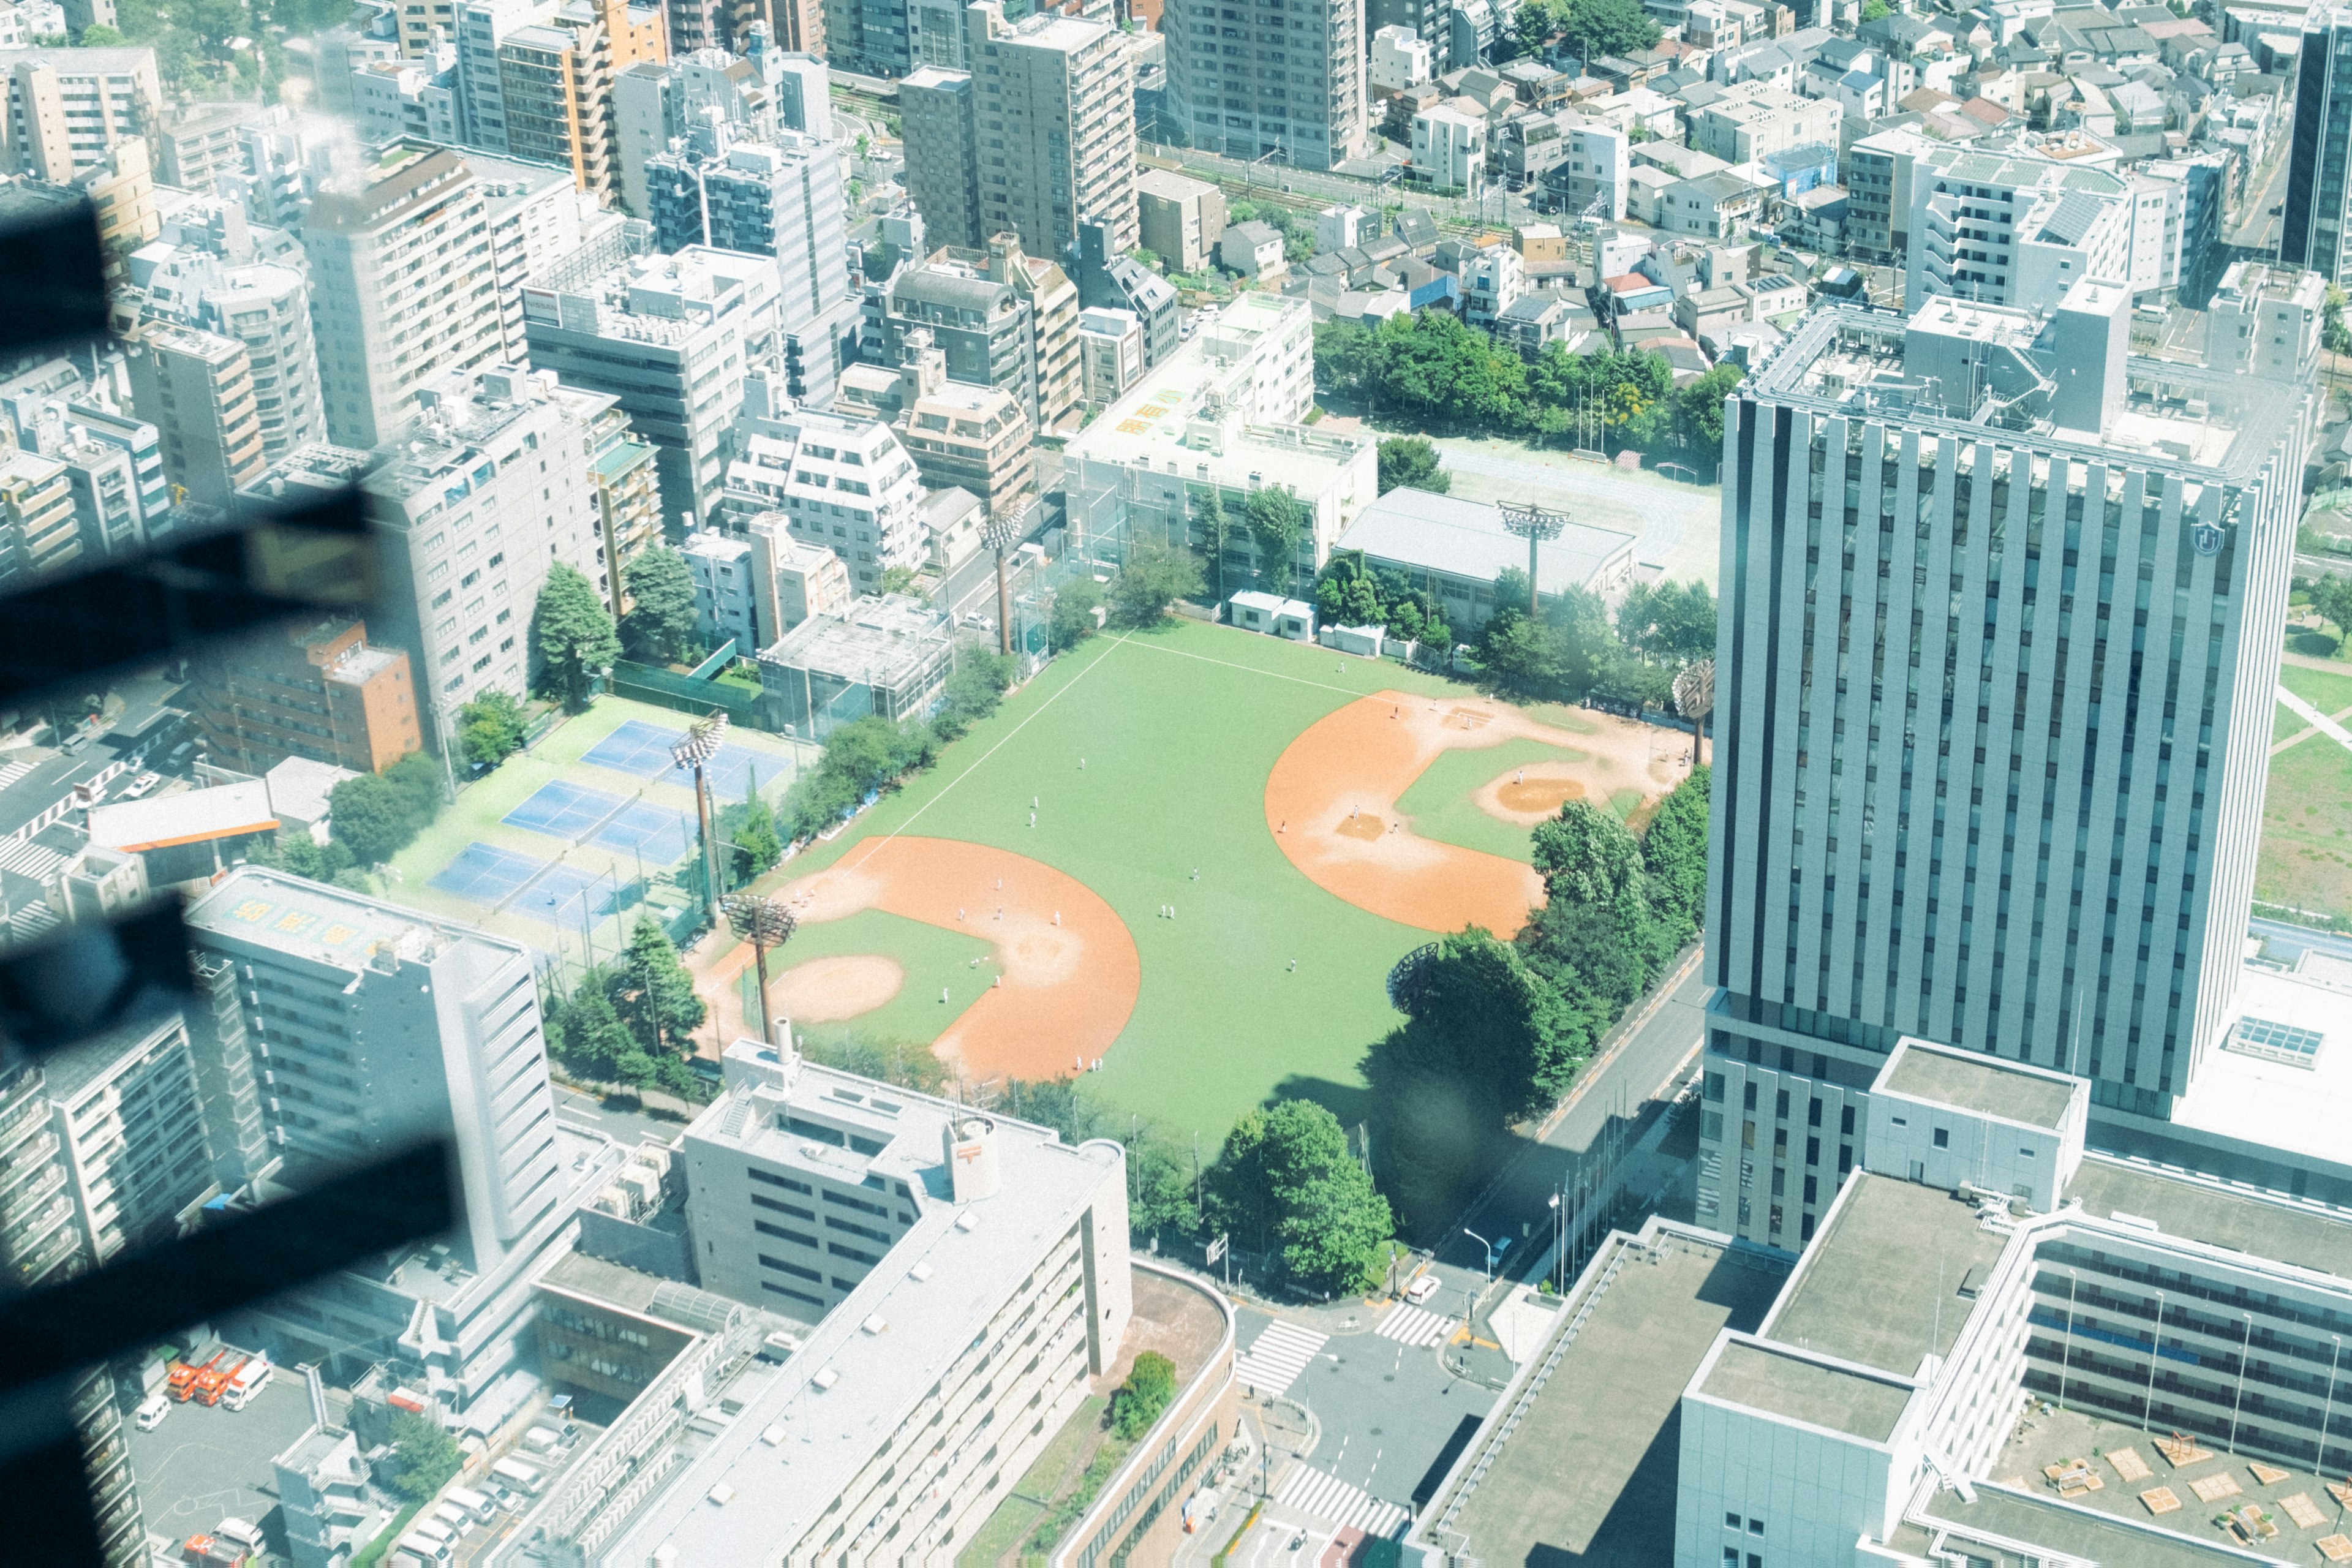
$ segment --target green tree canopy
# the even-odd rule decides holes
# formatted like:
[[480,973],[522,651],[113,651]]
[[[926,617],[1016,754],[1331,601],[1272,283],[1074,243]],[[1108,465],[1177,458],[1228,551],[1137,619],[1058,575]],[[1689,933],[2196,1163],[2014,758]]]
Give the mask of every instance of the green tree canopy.
[[1442,468],[1438,451],[1425,436],[1386,438],[1378,447],[1378,490],[1382,494],[1401,487],[1441,494],[1450,492],[1451,475]]
[[392,1485],[412,1501],[430,1500],[462,1468],[463,1456],[454,1436],[436,1424],[411,1411],[394,1411],[391,1425],[393,1449]]
[[1633,584],[1619,605],[1614,621],[1619,635],[1627,646],[1642,655],[1675,667],[1714,655],[1717,638],[1717,611],[1713,594],[1701,580],[1692,579],[1679,584],[1668,581]]
[[1312,1101],[1287,1098],[1243,1116],[1229,1134],[1217,1173],[1220,1201],[1244,1220],[1241,1227],[1264,1251],[1278,1247],[1283,1268],[1292,1279],[1308,1289],[1337,1293],[1366,1288],[1376,1276],[1383,1245],[1394,1232],[1391,1208],[1348,1148],[1346,1134],[1330,1110]]
[[745,881],[773,868],[782,858],[783,846],[777,830],[773,811],[755,793],[743,807],[740,819],[731,826],[730,841],[743,850],[748,866],[737,868]]
[[533,657],[541,691],[574,713],[586,708],[593,680],[622,657],[622,647],[610,614],[588,580],[573,567],[559,563],[551,566],[537,600],[531,628]]
[[1744,370],[1737,364],[1725,361],[1673,394],[1676,432],[1682,446],[1695,453],[1706,455],[1712,462],[1720,454],[1724,437],[1724,400],[1744,379]]
[[1065,651],[1095,634],[1097,627],[1094,611],[1105,605],[1101,587],[1089,577],[1077,577],[1056,590],[1047,626],[1049,647],[1055,653]]
[[1617,910],[1642,906],[1647,896],[1640,843],[1617,817],[1586,799],[1567,802],[1555,818],[1538,825],[1532,833],[1535,868],[1544,878],[1549,901],[1592,905]]
[[1465,1088],[1470,1101],[1496,1129],[1546,1109],[1565,1090],[1579,1063],[1582,1041],[1573,1033],[1573,1020],[1514,946],[1474,928],[1442,939],[1417,969],[1406,1023],[1367,1062],[1367,1074],[1394,1079],[1401,1069],[1413,1076],[1443,1078]]
[[628,947],[611,976],[609,995],[615,1013],[649,1056],[666,1049],[688,1056],[693,1052],[692,1030],[703,1024],[708,1012],[667,932],[648,915],[640,915],[631,931]]
[[632,606],[618,626],[619,637],[630,656],[642,661],[659,664],[682,659],[698,647],[698,616],[692,576],[679,551],[656,544],[630,560],[623,571],[624,587]]
[[526,725],[521,707],[510,694],[492,689],[462,707],[459,713],[459,742],[466,759],[477,767],[495,767],[523,744]]
[[1109,598],[1120,624],[1135,629],[1149,629],[1161,625],[1171,605],[1180,599],[1195,599],[1206,590],[1202,566],[1191,552],[1147,540],[1134,545],[1122,570],[1110,585]]
[[941,743],[958,739],[974,723],[994,713],[1017,670],[1013,659],[999,653],[974,649],[964,652],[944,687],[941,705],[932,720],[932,730]]
[[353,864],[363,867],[383,862],[409,844],[439,814],[444,786],[441,765],[425,752],[409,752],[379,774],[363,774],[339,783],[330,794],[331,835],[347,848]]
[[1139,1353],[1129,1375],[1113,1393],[1110,1417],[1114,1430],[1119,1437],[1131,1441],[1145,1435],[1173,1399],[1177,1391],[1176,1369],[1173,1362],[1160,1352],[1148,1350]]
[[621,1064],[629,1057],[644,1057],[643,1047],[615,1010],[608,994],[614,979],[609,972],[598,970],[584,975],[571,997],[548,1009],[551,1054],[571,1071],[595,1083],[625,1082]]
[[1644,829],[1640,845],[1652,907],[1660,920],[1670,925],[1678,938],[1696,931],[1703,922],[1706,884],[1710,770],[1699,766],[1669,793]]
[[1245,510],[1246,523],[1258,554],[1260,570],[1266,579],[1286,592],[1295,580],[1297,549],[1307,530],[1308,519],[1305,506],[1286,490],[1268,484],[1250,493]]

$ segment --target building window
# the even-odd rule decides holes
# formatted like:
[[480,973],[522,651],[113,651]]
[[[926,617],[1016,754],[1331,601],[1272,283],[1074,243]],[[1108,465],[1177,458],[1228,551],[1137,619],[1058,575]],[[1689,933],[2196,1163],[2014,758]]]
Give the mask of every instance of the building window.
[[1946,1149],[1949,1147],[1949,1132],[1948,1129],[1938,1127],[1933,1130],[1933,1145],[1938,1149]]

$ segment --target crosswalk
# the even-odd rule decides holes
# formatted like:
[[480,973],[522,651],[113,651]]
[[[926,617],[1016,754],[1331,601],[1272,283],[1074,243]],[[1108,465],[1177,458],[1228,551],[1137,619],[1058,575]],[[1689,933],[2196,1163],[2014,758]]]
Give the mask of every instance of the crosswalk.
[[1413,1348],[1426,1347],[1445,1339],[1454,1325],[1454,1320],[1401,1301],[1390,1309],[1379,1321],[1374,1331],[1377,1335],[1393,1340]]
[[36,880],[47,882],[68,857],[36,840],[26,839],[0,846],[0,868]]
[[1412,1517],[1407,1509],[1378,1499],[1330,1473],[1301,1465],[1295,1468],[1276,1496],[1278,1503],[1344,1529],[1352,1527],[1373,1538],[1393,1538]]
[[13,761],[0,766],[0,790],[4,790],[34,771],[34,763],[23,761]]
[[63,923],[62,919],[52,910],[45,900],[35,900],[14,913],[9,921],[9,929],[16,941],[29,941],[57,928]]
[[1276,1396],[1286,1392],[1322,1347],[1329,1336],[1287,1321],[1275,1321],[1263,1331],[1248,1351],[1235,1353],[1235,1379],[1262,1397]]

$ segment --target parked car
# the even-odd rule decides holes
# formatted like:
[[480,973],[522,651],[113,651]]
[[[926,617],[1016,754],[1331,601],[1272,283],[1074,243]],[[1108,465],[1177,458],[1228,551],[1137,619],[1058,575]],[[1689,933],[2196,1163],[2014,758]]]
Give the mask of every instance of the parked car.
[[1407,1287],[1404,1292],[1404,1299],[1410,1303],[1418,1305],[1426,1301],[1436,1293],[1443,1282],[1433,1273],[1423,1273],[1413,1279]]
[[169,1413],[171,1403],[165,1394],[159,1393],[149,1396],[139,1405],[135,1416],[135,1426],[139,1431],[152,1431],[161,1425]]

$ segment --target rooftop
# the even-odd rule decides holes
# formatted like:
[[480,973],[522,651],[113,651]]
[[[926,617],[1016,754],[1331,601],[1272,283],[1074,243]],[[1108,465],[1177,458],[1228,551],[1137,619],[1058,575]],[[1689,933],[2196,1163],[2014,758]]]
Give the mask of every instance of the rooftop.
[[1905,1041],[1876,1085],[1909,1097],[2049,1129],[2058,1128],[2074,1093],[2074,1080],[1979,1053],[1934,1049],[1916,1041]]
[[2317,1205],[2099,1154],[2088,1152],[2067,1189],[2067,1197],[2094,1217],[2121,1216],[2152,1225],[2169,1238],[2200,1242],[2352,1279],[2352,1215]]
[[757,656],[763,666],[807,669],[872,685],[893,686],[922,662],[934,657],[950,637],[947,618],[923,600],[911,595],[893,594],[856,599],[846,616],[813,616]]
[[[666,1545],[679,1563],[765,1563],[803,1537],[957,1357],[1083,1215],[1121,1161],[1115,1144],[1063,1145],[1052,1131],[996,1117],[1003,1187],[994,1196],[959,1205],[949,1200],[942,1133],[961,1107],[894,1089],[885,1099],[868,1079],[803,1063],[781,1092],[789,1105],[836,1118],[858,1114],[888,1134],[882,1152],[868,1157],[825,1151],[902,1176],[923,1194],[916,1224],[782,1366],[750,1369],[728,1391],[740,1414],[693,1445],[667,1483],[614,1539],[603,1555],[612,1562],[652,1562]],[[756,1103],[738,1069],[757,1064],[772,1074],[780,1067],[773,1049],[744,1039],[728,1049],[731,1092],[704,1110],[686,1137],[786,1163],[801,1163],[809,1142],[747,1111]]]
[[2006,1237],[1981,1229],[1973,1207],[1944,1191],[1858,1171],[1849,1179],[1762,1331],[1780,1342],[1906,1377],[1914,1376],[1926,1355],[1948,1353],[1973,1306],[1973,1286],[2000,1254]]
[[148,851],[269,829],[278,826],[267,784],[257,781],[155,795],[151,798],[91,807],[89,814],[89,841],[101,847],[132,852]]
[[1910,1385],[1885,1377],[1842,1367],[1777,1345],[1750,1339],[1726,1338],[1697,1391],[1717,1399],[1880,1444],[1890,1440],[1915,1391]]
[[[2279,1561],[2274,1557],[2250,1558],[2242,1552],[2223,1552],[2180,1535],[2101,1511],[2040,1499],[2016,1489],[1978,1482],[1971,1501],[1952,1491],[1939,1491],[1927,1499],[1921,1522],[1937,1528],[1933,1534],[1915,1523],[1897,1532],[1892,1544],[1916,1549],[1924,1558],[1931,1543],[1946,1544],[1945,1529],[1958,1533],[1948,1544],[1960,1550],[1973,1543],[2003,1554],[1990,1560],[2004,1563],[2023,1560],[2012,1556],[2017,1542],[2031,1542],[2036,1550],[2034,1561],[2050,1562],[2062,1552],[2065,1561],[2146,1568],[2221,1568],[2221,1564]],[[2111,1489],[2089,1495],[2105,1499]]]
[[2194,1064],[2185,1093],[2175,1103],[2172,1119],[2183,1126],[2332,1160],[2343,1158],[2345,1127],[2352,1124],[2352,988],[2332,983],[2326,966],[2306,963],[2300,973],[2247,964],[2239,973],[2229,1030]]
[[[1456,577],[1492,582],[1507,568],[1525,570],[1528,552],[1526,539],[1507,532],[1497,505],[1400,487],[1367,504],[1342,538],[1339,546],[1415,569],[1441,572]],[[1634,535],[1570,521],[1557,539],[1538,544],[1538,593],[1556,595],[1587,586],[1634,547]],[[1576,476],[1562,470],[1559,483],[1572,484]]]
[[184,919],[189,927],[349,972],[373,967],[389,973],[397,960],[425,963],[460,943],[503,949],[520,961],[524,949],[467,926],[446,926],[412,911],[327,885],[249,865],[236,870],[187,907]]

